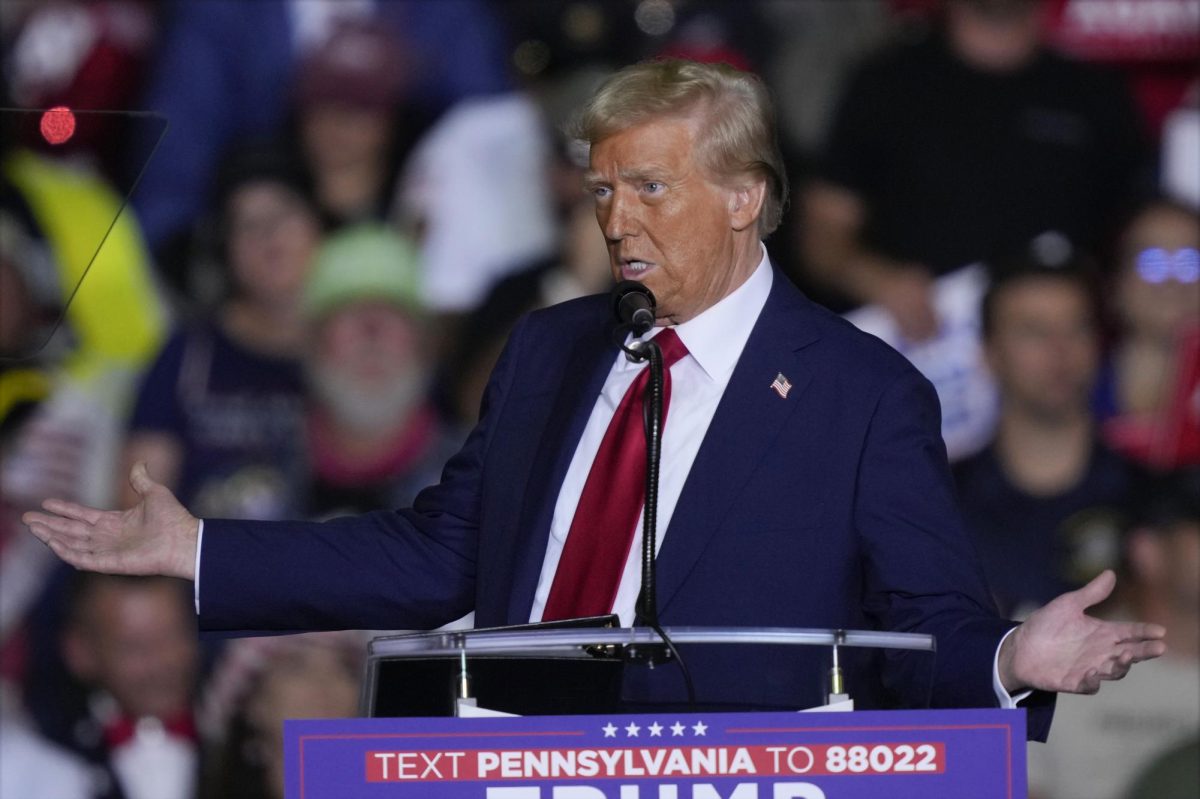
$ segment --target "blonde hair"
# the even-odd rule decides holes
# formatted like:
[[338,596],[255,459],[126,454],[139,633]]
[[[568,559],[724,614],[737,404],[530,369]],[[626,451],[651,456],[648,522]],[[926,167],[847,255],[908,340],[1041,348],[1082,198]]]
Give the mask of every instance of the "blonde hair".
[[571,134],[593,145],[612,135],[656,117],[683,116],[699,111],[705,119],[697,145],[706,168],[723,180],[752,174],[765,180],[767,189],[758,223],[760,236],[765,237],[778,227],[788,196],[788,183],[777,140],[773,107],[768,89],[758,77],[723,64],[707,64],[675,59],[664,59],[639,63],[622,69],[607,80],[586,105],[572,127]]

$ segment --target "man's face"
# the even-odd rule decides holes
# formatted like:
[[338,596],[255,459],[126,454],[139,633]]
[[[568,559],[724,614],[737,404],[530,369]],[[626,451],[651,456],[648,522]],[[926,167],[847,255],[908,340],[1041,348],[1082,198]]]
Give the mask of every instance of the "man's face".
[[387,381],[404,365],[420,359],[420,341],[416,322],[409,314],[389,302],[365,299],[345,304],[330,314],[318,328],[317,355],[326,361],[338,364],[358,382],[366,386]]
[[1126,250],[1118,287],[1117,306],[1131,335],[1163,341],[1173,341],[1182,329],[1200,321],[1200,276],[1196,272],[1197,252],[1200,248],[1200,228],[1195,217],[1175,208],[1155,208],[1140,214],[1127,233]]
[[309,375],[317,401],[339,423],[357,429],[386,429],[405,420],[410,412],[424,397],[428,375],[418,323],[413,317],[393,304],[383,301],[361,300],[340,307],[319,323],[316,330]]
[[302,143],[309,162],[316,171],[379,163],[386,159],[391,133],[390,113],[384,109],[367,108],[344,104],[323,103],[303,110],[300,116],[300,124]]
[[650,120],[612,135],[591,146],[591,167],[584,183],[595,199],[596,216],[607,243],[611,269],[616,280],[628,279],[643,282],[656,296],[659,324],[676,324],[688,321],[730,293],[748,277],[758,263],[738,263],[733,215],[734,191],[719,185],[699,162],[695,142],[698,119],[674,117]]
[[126,713],[136,716],[148,715],[165,717],[184,709],[189,704],[198,663],[198,653],[194,627],[187,615],[185,603],[167,583],[148,582],[140,586],[110,584],[97,587],[91,596],[83,627],[67,633],[68,656],[77,675],[110,693]]
[[946,28],[952,50],[969,65],[987,71],[1005,73],[1024,67],[1035,55],[1041,41],[1046,4],[1040,0],[951,0],[946,6]]
[[1055,418],[1085,409],[1097,366],[1097,340],[1088,298],[1077,285],[1057,279],[1030,279],[1010,285],[997,299],[994,312],[993,332],[987,346],[988,362],[1000,386],[1006,402],[1047,418]]
[[318,220],[306,204],[289,190],[268,180],[248,183],[234,192],[228,201],[229,237],[229,256],[234,279],[242,292],[261,303],[290,305],[296,301],[308,272],[312,254],[319,240],[320,232]]

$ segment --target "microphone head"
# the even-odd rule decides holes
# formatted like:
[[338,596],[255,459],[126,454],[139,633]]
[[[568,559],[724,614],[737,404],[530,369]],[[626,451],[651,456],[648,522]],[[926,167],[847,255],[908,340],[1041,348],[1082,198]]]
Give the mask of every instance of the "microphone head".
[[619,324],[630,327],[635,336],[641,336],[654,326],[656,301],[652,292],[639,281],[622,280],[612,290],[614,314]]

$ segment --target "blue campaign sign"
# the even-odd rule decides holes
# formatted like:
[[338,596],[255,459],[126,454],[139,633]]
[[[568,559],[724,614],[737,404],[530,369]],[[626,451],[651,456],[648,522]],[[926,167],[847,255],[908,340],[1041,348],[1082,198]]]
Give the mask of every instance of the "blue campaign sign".
[[284,723],[287,799],[368,799],[416,797],[423,799],[877,799],[933,798],[1022,799],[1026,796],[1025,719],[1023,710],[860,711],[851,713],[735,713],[530,717],[466,719],[433,718],[310,720]]

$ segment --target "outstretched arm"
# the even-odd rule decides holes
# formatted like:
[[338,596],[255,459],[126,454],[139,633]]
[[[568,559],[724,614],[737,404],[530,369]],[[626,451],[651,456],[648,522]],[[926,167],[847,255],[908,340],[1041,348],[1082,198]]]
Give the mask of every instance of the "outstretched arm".
[[168,489],[151,478],[144,463],[138,463],[131,470],[130,483],[139,500],[135,506],[123,511],[107,511],[52,498],[43,503],[44,512],[30,511],[21,518],[32,532],[63,560],[79,569],[119,574],[148,575],[158,574],[194,580],[195,563],[199,521],[186,510]]
[[1107,570],[1082,588],[1063,594],[1035,612],[1004,641],[999,654],[1000,679],[1009,694],[1029,689],[1088,694],[1097,693],[1103,680],[1122,679],[1134,663],[1155,658],[1165,653],[1165,630],[1161,625],[1136,622],[1108,622],[1086,615],[1085,610],[1108,598],[1117,580],[1111,570]]

